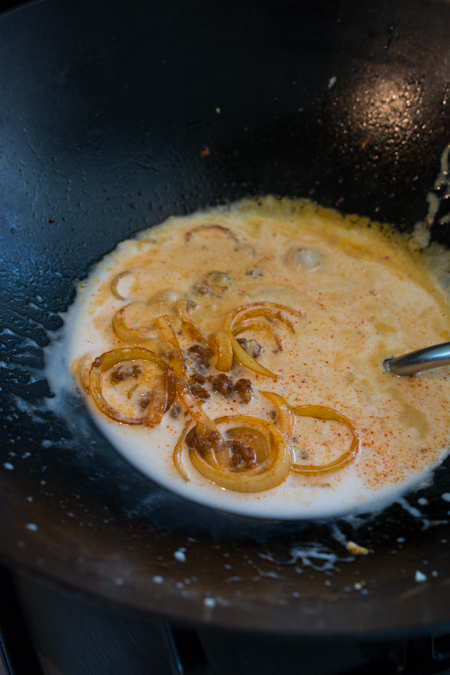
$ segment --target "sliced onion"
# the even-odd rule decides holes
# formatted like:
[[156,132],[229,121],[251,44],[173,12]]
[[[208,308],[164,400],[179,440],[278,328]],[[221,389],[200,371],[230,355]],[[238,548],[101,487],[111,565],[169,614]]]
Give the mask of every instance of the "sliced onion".
[[250,493],[263,491],[275,487],[285,480],[292,466],[293,456],[284,436],[275,426],[263,420],[253,417],[237,415],[239,416],[222,417],[215,420],[216,425],[234,423],[262,431],[264,431],[269,445],[267,457],[259,466],[245,471],[219,465],[213,466],[194,448],[190,448],[189,455],[193,466],[206,478],[221,487],[236,491]]
[[[160,422],[164,413],[170,408],[175,399],[175,390],[173,373],[167,363],[151,351],[143,348],[135,347],[111,350],[105,353],[95,359],[90,370],[89,387],[92,398],[95,404],[101,412],[110,418],[126,424],[145,424],[149,426],[154,426]],[[128,416],[123,414],[108,403],[102,393],[101,375],[123,361],[143,360],[151,362],[161,370],[163,375],[164,386],[158,385],[152,390],[148,410],[145,416],[137,418]]]
[[278,334],[273,327],[263,321],[245,320],[240,323],[234,327],[233,332],[235,336],[237,336],[246,331],[251,331],[264,332],[274,339],[280,352],[283,348],[281,339]]
[[350,420],[345,416],[332,409],[325,406],[315,405],[306,405],[293,408],[293,413],[298,416],[311,417],[317,419],[335,421],[344,424],[350,431],[352,439],[349,449],[334,461],[321,465],[305,465],[294,463],[292,468],[294,472],[306,474],[317,474],[329,472],[337,470],[343,467],[355,458],[360,448],[360,440],[357,431]]
[[174,450],[173,456],[173,460],[175,467],[183,479],[183,480],[187,482],[190,480],[183,463],[183,446],[185,438],[189,430],[192,425],[192,421],[190,419],[186,424],[183,430],[181,435],[178,440]]
[[294,425],[294,416],[291,408],[284,398],[276,393],[268,392],[261,392],[265,397],[274,404],[277,412],[277,425],[283,433],[289,437],[291,435]]
[[115,276],[111,282],[110,287],[112,294],[118,299],[124,301],[129,298],[124,297],[119,293],[118,289],[118,285],[121,280],[122,279],[130,274],[134,273],[134,270],[128,269],[119,273]]
[[215,368],[220,371],[227,372],[231,370],[233,361],[233,351],[229,335],[224,331],[213,332],[209,337],[209,344],[213,351],[215,356]]
[[299,318],[303,318],[302,313],[289,307],[277,303],[267,302],[258,302],[236,308],[229,313],[225,320],[224,329],[227,333],[231,341],[233,352],[238,361],[244,366],[257,373],[277,379],[277,375],[273,373],[252,358],[247,353],[235,338],[235,332],[243,323],[250,319],[261,316],[271,319],[277,319],[284,322],[292,332],[296,332],[292,323],[283,312],[288,312]]
[[314,474],[330,472],[340,469],[355,458],[360,448],[360,440],[357,431],[350,420],[345,416],[329,407],[317,405],[308,405],[291,408],[283,396],[269,392],[262,392],[264,396],[274,404],[277,410],[278,419],[277,420],[278,427],[289,437],[292,433],[294,420],[293,415],[308,417],[324,420],[335,421],[343,424],[350,430],[352,438],[350,448],[334,461],[321,465],[305,465],[294,463],[291,469],[297,473]]
[[93,359],[90,355],[84,354],[86,355],[81,356],[72,367],[72,371],[76,376],[81,387],[84,392],[88,394],[90,393],[89,380],[89,373],[92,363]]
[[176,308],[182,322],[181,326],[186,335],[196,342],[199,342],[204,344],[208,344],[208,340],[203,335],[197,328],[192,321],[190,317],[190,309],[199,306],[191,300],[182,300],[176,303]]
[[294,327],[291,321],[284,314],[288,313],[302,320],[305,316],[299,311],[287,306],[278,303],[268,302],[259,302],[239,307],[232,311],[230,315],[234,325],[238,325],[243,321],[255,317],[262,316],[274,320],[278,320],[286,324],[291,332],[295,333]]
[[154,330],[155,323],[154,314],[148,303],[138,301],[129,304],[118,310],[114,316],[112,324],[114,330],[117,336],[124,342],[138,343],[155,340],[156,336]]
[[166,315],[158,318],[155,323],[167,345],[172,350],[169,358],[174,372],[176,389],[179,396],[185,405],[194,421],[197,423],[196,430],[200,434],[209,441],[212,447],[212,453],[225,449],[226,444],[218,429],[212,421],[203,410],[191,392],[189,387],[184,358],[174,331],[169,319]]
[[203,224],[205,225],[200,225],[185,233],[185,241],[189,242],[193,234],[197,233],[201,231],[210,230],[216,230],[222,233],[231,239],[235,244],[239,244],[239,241],[235,234],[228,228],[224,226],[217,224]]

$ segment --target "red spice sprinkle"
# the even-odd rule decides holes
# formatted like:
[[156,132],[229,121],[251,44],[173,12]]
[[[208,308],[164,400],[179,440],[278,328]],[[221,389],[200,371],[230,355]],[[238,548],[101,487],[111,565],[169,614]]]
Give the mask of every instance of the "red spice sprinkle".
[[201,151],[199,154],[199,157],[203,159],[211,154],[210,150],[208,146],[205,146]]
[[54,223],[55,221],[55,219],[53,218],[49,218],[49,223]]

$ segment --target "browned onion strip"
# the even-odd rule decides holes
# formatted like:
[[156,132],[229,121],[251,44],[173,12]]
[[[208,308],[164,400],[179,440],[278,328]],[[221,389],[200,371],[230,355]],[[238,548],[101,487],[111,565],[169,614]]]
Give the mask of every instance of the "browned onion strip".
[[[192,321],[189,314],[189,304],[192,302],[188,300],[184,300],[177,302],[176,307],[178,313],[180,317],[182,322],[181,326],[186,335],[196,342],[199,342],[204,344],[208,344],[208,341],[203,335],[197,328]],[[196,305],[194,303],[194,308]]]
[[294,416],[291,408],[283,397],[275,393],[269,392],[261,392],[267,399],[273,403],[277,411],[277,425],[285,435],[289,437],[291,435],[294,425]]
[[298,318],[303,318],[303,315],[298,311],[286,306],[270,302],[258,302],[236,308],[229,313],[225,320],[224,329],[229,336],[232,346],[234,355],[242,365],[259,374],[277,379],[277,375],[273,373],[249,356],[236,339],[234,334],[236,329],[246,321],[253,318],[262,316],[271,319],[277,319],[285,323],[291,332],[296,332],[292,323],[283,312],[288,312]]
[[[147,303],[138,301],[129,304],[117,311],[113,318],[112,326],[117,336],[124,342],[139,343],[155,340],[154,327],[154,317],[151,308]],[[141,322],[139,326],[135,327],[130,326],[129,322],[133,315],[139,316]]]
[[292,323],[285,315],[286,312],[302,320],[305,316],[299,311],[289,307],[278,303],[268,302],[259,302],[239,307],[232,311],[231,313],[235,326],[245,320],[256,317],[263,316],[271,320],[278,320],[286,324],[291,333],[296,333]]
[[113,295],[118,299],[124,301],[128,299],[122,296],[118,291],[118,285],[122,278],[134,272],[134,270],[129,269],[121,272],[116,275],[111,282],[110,289]]
[[283,348],[281,339],[278,334],[273,327],[263,321],[245,320],[240,323],[234,328],[233,332],[236,337],[242,333],[248,331],[255,331],[264,332],[275,340],[279,351],[282,351]]
[[184,441],[189,429],[192,425],[192,421],[190,419],[185,425],[181,435],[178,440],[174,450],[173,456],[173,460],[175,467],[183,479],[183,480],[187,482],[190,480],[183,463],[183,457],[182,457]]
[[293,456],[283,434],[273,425],[263,420],[247,416],[218,417],[214,422],[218,425],[225,423],[235,423],[260,430],[265,430],[270,448],[267,458],[259,466],[244,471],[222,466],[213,466],[194,448],[190,448],[189,455],[193,466],[206,478],[221,487],[236,491],[250,493],[263,491],[279,485],[288,476],[293,460]]
[[239,244],[239,241],[235,234],[228,228],[224,226],[217,224],[206,224],[204,225],[200,225],[187,232],[184,236],[186,241],[189,242],[193,234],[203,231],[211,229],[216,230],[222,233],[231,239],[235,244]]
[[306,405],[293,408],[293,413],[298,416],[311,417],[317,419],[335,421],[343,424],[349,429],[352,437],[350,448],[334,461],[321,465],[303,465],[294,463],[292,468],[295,473],[316,474],[329,472],[337,470],[343,467],[355,458],[360,448],[360,440],[357,431],[350,420],[345,416],[330,408],[318,405]]
[[213,332],[209,337],[209,344],[215,355],[215,368],[220,371],[226,372],[231,371],[233,359],[233,351],[229,335],[224,331]]
[[226,445],[224,440],[216,426],[203,410],[191,392],[189,388],[184,360],[177,338],[170,322],[169,318],[165,315],[158,318],[155,323],[165,341],[172,351],[169,358],[174,372],[176,389],[179,396],[187,408],[191,416],[197,424],[196,428],[198,434],[202,435],[211,446],[213,455],[216,451],[224,450]]
[[[152,427],[159,423],[165,411],[169,409],[175,398],[175,391],[173,375],[167,363],[151,351],[143,348],[135,347],[129,348],[116,349],[105,353],[95,359],[90,370],[89,386],[93,401],[99,410],[108,417],[122,423],[131,424],[145,424]],[[109,404],[102,395],[101,375],[119,363],[134,360],[143,360],[151,362],[160,368],[164,376],[164,386],[156,386],[152,392],[147,414],[142,417],[136,418],[124,415]]]
[[360,446],[360,440],[357,431],[350,420],[345,416],[330,408],[325,406],[315,405],[308,405],[292,408],[282,396],[269,392],[262,392],[264,396],[274,404],[277,410],[278,418],[277,423],[280,429],[289,437],[293,429],[293,414],[300,416],[310,417],[323,420],[335,421],[344,424],[351,432],[352,440],[348,450],[335,460],[329,463],[321,465],[304,465],[293,463],[292,470],[297,473],[313,474],[324,473],[337,470],[343,467],[356,457]]

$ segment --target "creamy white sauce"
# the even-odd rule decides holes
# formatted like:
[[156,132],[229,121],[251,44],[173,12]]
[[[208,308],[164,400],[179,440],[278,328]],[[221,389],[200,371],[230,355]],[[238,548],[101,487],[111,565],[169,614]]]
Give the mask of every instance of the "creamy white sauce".
[[[214,394],[203,406],[208,416],[246,414],[272,421],[273,406],[260,394],[265,390],[281,394],[293,405],[326,405],[351,418],[361,437],[361,449],[355,460],[338,472],[308,476],[291,473],[281,485],[263,492],[246,494],[220,488],[202,477],[190,463],[186,449],[183,456],[190,481],[185,483],[173,465],[173,450],[187,418],[174,420],[167,412],[158,428],[120,424],[100,414],[89,396],[84,396],[94,419],[110,442],[133,464],[157,482],[187,498],[218,509],[261,518],[313,518],[379,509],[419,482],[447,453],[450,431],[447,403],[450,387],[448,369],[430,371],[414,378],[396,378],[382,369],[383,358],[450,339],[448,300],[419,258],[388,229],[383,235],[376,226],[323,209],[306,200],[292,201],[267,198],[259,202],[248,201],[183,218],[174,218],[120,245],[94,268],[87,280],[80,284],[76,300],[66,316],[64,339],[49,351],[47,374],[52,389],[61,391],[70,376],[73,392],[79,388],[70,373],[74,363],[86,354],[92,359],[109,350],[124,346],[110,326],[115,313],[133,300],[153,300],[154,317],[169,312],[176,297],[193,298],[200,306],[191,316],[204,335],[221,328],[226,313],[237,306],[259,301],[279,302],[300,311],[305,317],[294,321],[296,333],[292,336],[281,323],[276,328],[283,340],[283,351],[275,353],[275,344],[264,335],[249,334],[244,337],[257,339],[264,348],[258,361],[278,375],[277,381],[255,374],[236,364],[230,374],[234,380],[244,376],[252,381],[254,395],[249,405]],[[349,432],[337,423],[298,418],[294,432],[297,461],[318,464],[333,460],[348,448]],[[200,295],[195,291],[207,272],[217,270],[230,274],[231,284],[221,297]],[[199,232],[187,242],[184,235],[195,227],[212,222],[229,228],[239,240],[239,245],[219,231]],[[128,269],[145,271],[124,276],[117,288],[127,300],[121,301],[112,295],[109,284],[118,272]],[[179,337],[183,349],[191,343],[185,338]],[[169,291],[163,297],[156,295],[162,290]],[[151,340],[141,346],[153,348]]]

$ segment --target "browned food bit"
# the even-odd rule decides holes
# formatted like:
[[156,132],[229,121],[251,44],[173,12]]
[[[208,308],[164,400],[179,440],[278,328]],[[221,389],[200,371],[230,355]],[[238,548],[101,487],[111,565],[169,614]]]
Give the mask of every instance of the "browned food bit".
[[[202,455],[208,454],[215,450],[221,437],[219,433],[208,429],[205,434],[205,429],[200,428],[204,425],[198,424],[190,430],[185,439],[187,445],[190,449],[194,449]],[[200,430],[204,433],[199,433]]]
[[[346,545],[347,550],[352,553],[356,555],[366,555],[371,551],[368,548],[361,546],[356,543],[352,541],[348,541]],[[391,553],[396,553],[396,551],[394,552],[391,551]]]
[[194,365],[196,369],[201,368],[208,369],[210,366],[210,362],[214,354],[213,349],[197,344],[191,346],[188,350],[188,352],[194,361]]
[[208,391],[203,387],[199,384],[197,383],[190,386],[190,390],[193,395],[197,398],[201,400],[206,400],[210,398],[210,395]]
[[204,148],[200,151],[199,156],[202,159],[210,155],[210,150],[208,146],[204,146]]
[[207,378],[203,375],[194,369],[193,368],[189,382],[190,385],[196,383],[200,384],[204,384],[207,380]]
[[226,443],[232,454],[231,459],[231,464],[233,468],[238,468],[244,464],[246,469],[252,469],[256,467],[257,463],[257,457],[253,448],[238,440],[232,440]]
[[217,297],[222,297],[229,290],[231,279],[229,273],[218,271],[210,271],[199,280],[193,287],[194,292],[200,295],[213,295]]
[[142,374],[142,368],[138,365],[128,365],[126,366],[120,366],[113,371],[110,376],[110,380],[113,385],[117,384],[126,380],[132,379],[136,378]]
[[255,359],[259,357],[262,352],[262,347],[256,339],[237,338],[237,341],[250,356]]
[[230,397],[233,391],[233,383],[231,379],[226,374],[222,373],[210,379],[212,385],[213,391],[217,392],[226,398]]
[[242,378],[235,383],[234,388],[235,392],[240,396],[242,403],[248,404],[251,400],[252,396],[252,385],[250,380]]
[[178,419],[182,411],[182,406],[178,403],[174,403],[169,412],[170,416],[174,419]]
[[139,408],[142,410],[146,410],[149,405],[151,396],[149,391],[146,391],[144,394],[143,393],[139,402]]

